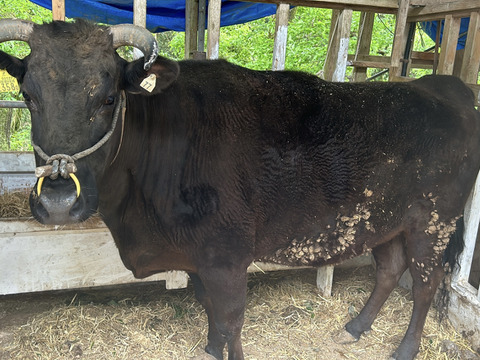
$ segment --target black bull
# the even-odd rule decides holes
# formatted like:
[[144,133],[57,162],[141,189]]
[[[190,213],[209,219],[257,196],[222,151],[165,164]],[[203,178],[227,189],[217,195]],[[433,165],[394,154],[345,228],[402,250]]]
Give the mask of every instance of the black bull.
[[[186,270],[190,275],[198,299],[206,309],[209,325],[207,352],[220,360],[227,344],[229,359],[243,359],[241,336],[246,294],[246,269],[254,259],[292,265],[323,266],[372,251],[377,270],[375,289],[361,313],[345,327],[355,340],[371,326],[379,310],[406,268],[413,275],[413,313],[407,332],[393,356],[398,359],[415,358],[428,308],[444,273],[444,252],[452,259],[462,241],[450,241],[480,166],[480,115],[474,108],[472,92],[455,77],[431,76],[407,83],[328,83],[306,73],[253,71],[221,61],[173,61],[156,56],[156,43],[146,31],[131,27],[102,27],[82,21],[39,25],[5,20],[0,23],[0,41],[15,39],[28,41],[32,54],[21,60],[0,52],[0,66],[18,79],[32,118],[32,138],[36,151],[39,181],[29,200],[34,217],[42,223],[63,223],[81,221],[98,211],[113,234],[123,262],[138,278],[169,269]],[[141,48],[147,59],[128,62],[119,57],[114,48],[128,44]],[[147,92],[139,84],[148,76],[155,81]]]

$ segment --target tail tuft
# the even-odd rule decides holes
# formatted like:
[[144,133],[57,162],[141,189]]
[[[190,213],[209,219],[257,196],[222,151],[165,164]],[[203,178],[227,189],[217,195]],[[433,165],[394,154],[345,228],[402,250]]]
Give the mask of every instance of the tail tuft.
[[456,231],[452,235],[449,243],[445,251],[443,258],[443,264],[445,267],[447,274],[450,274],[456,266],[459,266],[458,259],[464,248],[464,241],[463,237],[464,229],[464,223],[463,216],[457,220],[456,225]]
[[458,259],[464,248],[464,241],[463,237],[464,229],[464,223],[463,216],[456,221],[456,230],[452,235],[449,243],[444,253],[443,259],[443,263],[445,271],[445,275],[439,287],[439,291],[435,303],[438,313],[439,322],[442,322],[448,313],[449,302],[450,300],[449,295],[451,274],[455,268],[460,266]]

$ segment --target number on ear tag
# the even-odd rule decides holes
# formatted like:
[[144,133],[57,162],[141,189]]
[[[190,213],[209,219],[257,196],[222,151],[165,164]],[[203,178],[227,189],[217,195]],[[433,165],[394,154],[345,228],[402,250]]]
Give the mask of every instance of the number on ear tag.
[[155,74],[151,74],[141,82],[140,86],[144,89],[149,92],[151,92],[154,90],[156,83],[156,78]]

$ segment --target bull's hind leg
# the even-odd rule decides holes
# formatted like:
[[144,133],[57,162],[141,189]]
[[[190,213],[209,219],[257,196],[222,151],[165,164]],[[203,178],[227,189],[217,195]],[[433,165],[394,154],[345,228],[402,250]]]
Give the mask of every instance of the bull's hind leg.
[[374,289],[367,302],[358,316],[347,323],[345,328],[357,341],[363,333],[370,330],[373,322],[385,301],[396,286],[400,278],[406,269],[407,265],[403,242],[403,238],[400,234],[392,240],[373,249],[373,253],[376,263],[376,283]]
[[[419,349],[422,334],[427,314],[435,294],[436,290],[444,275],[442,260],[443,254],[434,251],[433,244],[436,239],[427,239],[425,233],[414,236],[407,236],[407,248],[408,264],[413,280],[413,285],[412,292],[414,305],[411,319],[406,333],[399,346],[393,355],[396,360],[409,360],[414,358]],[[433,236],[426,235],[429,238]]]

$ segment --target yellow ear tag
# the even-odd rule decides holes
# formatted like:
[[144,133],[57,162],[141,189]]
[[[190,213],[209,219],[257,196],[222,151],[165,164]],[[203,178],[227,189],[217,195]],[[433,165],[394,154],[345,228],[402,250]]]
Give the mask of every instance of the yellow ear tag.
[[155,74],[151,74],[141,82],[140,86],[144,89],[149,92],[151,92],[154,90],[156,83],[156,76]]

